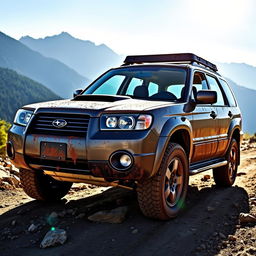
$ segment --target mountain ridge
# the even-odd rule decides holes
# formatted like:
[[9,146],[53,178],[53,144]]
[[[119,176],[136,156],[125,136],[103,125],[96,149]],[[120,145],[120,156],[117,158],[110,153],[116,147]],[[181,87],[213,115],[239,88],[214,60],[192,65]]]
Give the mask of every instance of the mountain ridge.
[[228,63],[220,63],[218,62],[217,64],[219,71],[223,76],[231,78],[234,81],[238,84],[248,88],[256,90],[256,67],[252,65],[245,63],[232,62]]
[[25,36],[20,38],[20,42],[34,50],[40,52],[43,56],[54,58],[62,62],[75,70],[80,74],[86,77],[93,79],[113,66],[121,64],[121,56],[116,53],[109,47],[105,44],[101,44],[97,45],[92,41],[79,39],[74,37],[70,34],[66,32],[59,33],[61,34],[36,39],[29,36]]
[[62,97],[71,97],[74,90],[80,87],[84,87],[83,84],[85,83],[89,83],[88,79],[80,75],[69,67],[58,60],[51,58],[47,58],[38,52],[31,49],[25,45],[11,37],[1,32],[0,33],[0,66],[5,68],[9,68],[38,82],[44,84],[48,88],[56,93]]
[[55,94],[50,90],[43,85],[25,76],[18,74],[17,72],[7,68],[0,68],[0,119],[3,119],[7,121],[12,122],[16,111],[21,107],[28,104],[45,101],[55,100],[62,99]]

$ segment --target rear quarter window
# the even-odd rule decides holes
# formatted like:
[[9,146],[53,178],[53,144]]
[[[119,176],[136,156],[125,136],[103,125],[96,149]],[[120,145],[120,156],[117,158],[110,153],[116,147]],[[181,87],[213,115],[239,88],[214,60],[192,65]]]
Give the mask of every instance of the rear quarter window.
[[236,102],[233,94],[229,86],[226,81],[225,81],[221,79],[219,79],[219,81],[222,87],[227,99],[230,106],[232,107],[236,106]]

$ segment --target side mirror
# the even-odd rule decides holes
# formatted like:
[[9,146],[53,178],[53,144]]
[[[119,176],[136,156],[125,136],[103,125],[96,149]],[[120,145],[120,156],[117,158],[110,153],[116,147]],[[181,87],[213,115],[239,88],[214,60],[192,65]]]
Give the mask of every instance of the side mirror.
[[217,102],[217,92],[212,90],[199,90],[196,95],[196,103],[203,104],[212,104]]
[[76,89],[74,93],[73,94],[74,99],[75,97],[83,92],[83,89]]

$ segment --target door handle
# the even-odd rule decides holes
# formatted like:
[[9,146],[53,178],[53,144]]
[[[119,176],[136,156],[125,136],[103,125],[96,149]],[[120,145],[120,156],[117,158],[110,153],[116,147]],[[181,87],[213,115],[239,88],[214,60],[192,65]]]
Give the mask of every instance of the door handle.
[[217,116],[217,115],[215,111],[211,111],[210,117],[211,116],[214,120]]
[[228,114],[229,117],[232,118],[233,118],[233,115],[231,111],[229,111]]

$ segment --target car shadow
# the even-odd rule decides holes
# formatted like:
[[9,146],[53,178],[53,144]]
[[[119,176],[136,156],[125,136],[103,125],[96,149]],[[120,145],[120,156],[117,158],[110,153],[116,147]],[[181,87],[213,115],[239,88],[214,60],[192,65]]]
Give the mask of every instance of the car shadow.
[[[137,203],[135,192],[119,188],[111,188],[101,193],[96,195],[69,201],[64,199],[57,203],[47,203],[32,201],[19,206],[5,213],[0,216],[0,228],[2,232],[0,240],[1,255],[67,255],[76,251],[76,255],[162,255],[168,253],[168,255],[216,255],[221,248],[227,246],[226,237],[235,233],[240,212],[249,212],[248,194],[243,188],[235,186],[230,188],[206,187],[200,190],[195,186],[189,186],[187,201],[181,214],[176,218],[169,221],[162,221],[149,219],[143,216]],[[88,221],[86,217],[97,211],[125,205],[129,207],[127,218],[122,224],[94,223]],[[40,242],[45,234],[52,226],[67,229],[68,237],[68,242],[64,245],[44,250],[39,249]],[[49,214],[54,211],[60,215],[56,223],[49,221]],[[37,226],[36,232],[28,232],[28,228],[32,222]],[[18,224],[11,226],[13,220]]]

